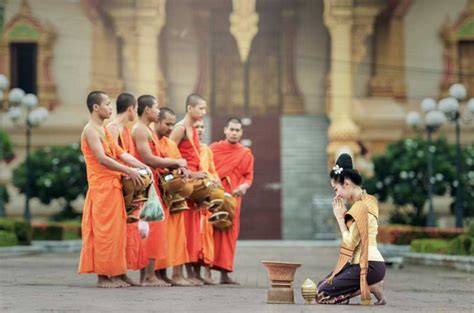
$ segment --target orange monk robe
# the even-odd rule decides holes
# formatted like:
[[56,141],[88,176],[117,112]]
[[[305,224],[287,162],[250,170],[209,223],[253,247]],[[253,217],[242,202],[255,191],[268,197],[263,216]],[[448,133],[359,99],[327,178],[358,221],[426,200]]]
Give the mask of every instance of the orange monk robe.
[[[251,150],[238,143],[232,144],[225,140],[209,145],[214,154],[214,160],[215,166],[226,192],[230,193],[238,186],[244,183],[251,185],[253,178],[253,173],[254,157]],[[236,246],[236,242],[238,238],[240,227],[240,221],[241,197],[237,198],[237,206],[232,227],[228,230],[223,231],[219,230],[214,230],[214,251],[215,255],[213,267],[220,270],[233,271]]]
[[[193,201],[188,201],[188,204],[191,209],[184,212],[186,238],[189,260],[190,262],[194,263],[198,262],[202,244],[201,241],[201,213],[193,209],[196,205]],[[187,162],[189,170],[194,171],[200,171],[200,144],[196,128],[193,128],[193,140],[192,142],[187,138],[182,139],[178,146],[178,148],[182,156]]]
[[[165,216],[165,221],[159,221],[149,222],[149,232],[148,236],[143,243],[146,259],[154,259],[156,264],[166,261],[168,248],[166,214]],[[158,143],[158,139],[155,133],[148,127],[147,129],[149,133],[149,138],[148,142],[152,153],[159,156]],[[161,195],[158,187],[159,175],[158,170],[153,170],[154,179],[154,183],[152,186],[160,197],[161,200]],[[134,146],[135,157],[139,160],[143,162],[143,160],[139,154],[135,141]],[[163,208],[165,208],[163,201],[162,202]]]
[[[210,212],[206,210],[201,210],[201,234],[202,246],[201,250],[200,255],[202,261],[205,265],[212,266],[214,261],[214,239],[213,235],[214,231],[213,226],[208,220]],[[213,154],[211,149],[205,144],[201,144],[200,155],[200,165],[202,170],[208,174],[211,179],[215,180],[219,180],[218,174],[215,168]]]
[[[149,261],[148,260],[145,253],[144,241],[141,238],[138,227],[138,223],[127,223],[127,232],[126,251],[127,265],[128,269],[133,270],[138,270],[143,268],[147,266]],[[124,127],[118,138],[118,143],[121,148],[125,151],[132,155],[136,155],[133,140],[130,131],[127,127]],[[139,215],[139,210],[134,211],[134,215]]]
[[[84,135],[81,139],[81,149],[83,153],[86,165],[88,188],[83,211],[82,224],[82,246],[79,264],[79,273],[94,273],[98,275],[111,276],[127,274],[126,247],[126,217],[124,200],[122,194],[121,173],[110,169],[100,164],[94,155]],[[106,129],[102,128],[105,136],[102,140],[102,145],[106,154],[119,161],[119,156],[125,152],[114,142],[112,135]]]
[[[167,206],[165,210],[167,226],[168,254],[165,262],[156,263],[155,269],[163,269],[168,267],[172,267],[184,264],[189,262],[188,252],[187,250],[185,228],[184,217],[184,213],[170,214],[169,208]],[[177,159],[181,159],[181,155],[175,142],[166,137],[162,137],[159,141],[159,151],[162,157]]]

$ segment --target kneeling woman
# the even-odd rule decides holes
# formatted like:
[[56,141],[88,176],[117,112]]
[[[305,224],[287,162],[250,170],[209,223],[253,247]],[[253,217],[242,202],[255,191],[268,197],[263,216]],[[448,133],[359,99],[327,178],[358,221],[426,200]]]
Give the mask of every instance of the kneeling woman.
[[[382,256],[377,248],[376,237],[378,230],[378,207],[377,200],[372,196],[367,194],[361,187],[362,179],[357,170],[353,169],[353,164],[351,156],[347,154],[341,154],[337,160],[336,164],[330,173],[331,183],[336,195],[333,200],[333,211],[342,234],[342,239],[338,261],[332,273],[319,283],[316,299],[318,303],[327,304],[348,303],[350,298],[361,295],[362,304],[370,304],[372,292],[378,300],[375,304],[385,304],[385,299],[383,293],[383,280],[385,273],[385,264]],[[345,207],[344,201],[353,203],[348,212]]]

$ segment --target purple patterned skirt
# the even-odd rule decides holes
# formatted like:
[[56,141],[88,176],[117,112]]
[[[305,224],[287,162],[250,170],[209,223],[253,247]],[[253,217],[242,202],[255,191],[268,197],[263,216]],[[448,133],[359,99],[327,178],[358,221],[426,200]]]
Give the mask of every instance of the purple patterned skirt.
[[[318,283],[317,292],[317,297],[316,299],[318,303],[327,304],[334,304],[347,302],[351,296],[360,289],[360,268],[359,264],[351,265],[349,262],[333,279],[331,284],[325,282],[326,280],[331,274],[327,275],[325,279]],[[378,282],[382,281],[385,275],[385,262],[375,261],[368,261],[369,265],[367,277],[367,281],[369,286]]]

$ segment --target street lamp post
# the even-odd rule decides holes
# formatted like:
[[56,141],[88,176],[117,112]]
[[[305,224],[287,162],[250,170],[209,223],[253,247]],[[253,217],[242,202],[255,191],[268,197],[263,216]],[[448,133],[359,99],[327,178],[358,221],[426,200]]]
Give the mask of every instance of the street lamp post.
[[427,156],[427,166],[428,188],[428,194],[429,208],[427,222],[427,226],[436,226],[436,221],[433,204],[433,155],[434,149],[432,146],[432,134],[435,132],[445,123],[446,119],[445,115],[440,111],[436,109],[436,101],[431,98],[426,98],[421,103],[421,108],[425,115],[424,128],[422,125],[420,113],[413,111],[408,113],[406,117],[406,123],[410,126],[416,129],[424,129],[427,134],[428,147]]
[[[30,158],[31,138],[32,128],[39,126],[45,121],[48,115],[48,110],[43,107],[35,108],[38,104],[38,98],[33,94],[26,94],[21,88],[13,88],[8,93],[8,116],[15,125],[26,128],[26,150],[25,173],[27,181],[25,189],[25,197],[24,218],[29,221],[31,220],[30,201],[32,181]],[[4,99],[3,93],[8,89],[9,82],[5,75],[0,74],[0,103],[3,103]],[[20,121],[24,111],[24,124],[21,124]]]
[[464,205],[463,192],[462,169],[462,154],[460,138],[460,128],[462,120],[470,120],[464,116],[467,116],[467,111],[474,115],[474,98],[470,98],[464,115],[461,111],[459,102],[466,98],[467,94],[465,87],[459,83],[455,83],[449,89],[449,97],[444,98],[439,101],[439,109],[444,112],[449,119],[455,124],[456,150],[456,172],[457,177],[456,180],[457,184],[456,188],[455,211],[456,221],[455,225],[459,228],[463,228],[463,217]]
[[[3,90],[6,90],[8,87],[8,81],[5,76],[1,75],[0,76],[0,112],[2,112],[3,106]],[[5,217],[6,214],[5,209],[5,203],[3,203],[3,195],[4,194],[0,195],[0,217]],[[0,138],[0,151],[3,151],[4,147],[3,146],[3,138]],[[2,154],[2,157],[4,157],[4,154]],[[2,161],[4,160],[0,160],[0,162]]]

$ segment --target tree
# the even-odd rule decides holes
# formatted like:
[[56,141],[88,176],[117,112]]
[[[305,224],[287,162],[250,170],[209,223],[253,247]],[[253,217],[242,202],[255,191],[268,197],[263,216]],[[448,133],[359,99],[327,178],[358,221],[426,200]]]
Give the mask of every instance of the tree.
[[7,163],[11,161],[14,157],[13,148],[13,146],[7,132],[0,130],[0,160],[6,161]]
[[[75,218],[78,214],[72,209],[71,202],[75,200],[78,196],[85,194],[87,190],[87,182],[85,164],[84,159],[77,143],[65,146],[60,146],[49,148],[44,148],[33,151],[30,155],[32,181],[31,192],[31,197],[37,197],[43,204],[48,204],[54,199],[63,199],[65,202],[62,212],[52,219]],[[19,189],[21,193],[25,193],[27,178],[25,174],[25,161],[13,171],[13,184]]]
[[[415,139],[404,139],[393,143],[388,146],[384,155],[380,155],[373,158],[374,166],[374,176],[366,180],[365,186],[368,192],[376,195],[382,203],[391,198],[397,209],[391,216],[391,222],[415,225],[425,225],[426,214],[422,211],[428,198],[428,180],[426,176],[428,146],[428,142],[420,137]],[[433,183],[433,194],[438,195],[444,195],[450,190],[451,183],[455,177],[455,168],[453,164],[455,149],[443,138],[433,140],[430,150],[433,155],[433,175],[430,179]],[[414,207],[414,211],[403,212],[402,206],[410,205]]]
[[[7,132],[0,130],[0,162],[10,162],[14,157],[13,146]],[[9,195],[6,186],[0,184],[0,212],[5,213],[5,203],[9,203]]]
[[[466,145],[462,150],[462,171],[461,175],[463,191],[463,212],[464,217],[474,217],[474,145]],[[455,214],[455,203],[456,191],[458,184],[456,177],[451,183],[451,194],[454,199],[450,207],[453,214]]]

